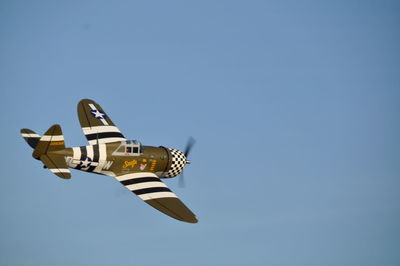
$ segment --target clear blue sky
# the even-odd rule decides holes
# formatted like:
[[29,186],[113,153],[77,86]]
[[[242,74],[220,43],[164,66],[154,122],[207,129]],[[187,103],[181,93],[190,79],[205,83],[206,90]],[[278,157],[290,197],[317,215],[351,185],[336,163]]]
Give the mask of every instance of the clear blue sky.
[[[0,143],[2,150],[0,188],[0,265],[145,265],[226,265],[383,266],[400,265],[400,128],[399,124],[400,104],[400,5],[398,1],[294,1],[2,1],[0,5],[0,79],[2,136]],[[197,215],[200,222],[194,225],[176,221],[150,208],[111,178],[74,171],[69,181],[59,179],[31,158],[31,150],[19,135],[19,128],[29,127],[41,134],[54,123],[61,124],[68,146],[86,145],[76,114],[76,105],[81,98],[92,98],[102,106],[126,136],[148,145],[161,145],[183,149],[188,136],[195,136],[197,143],[191,155],[192,164],[185,169],[187,188],[179,188],[176,179],[165,181]]]

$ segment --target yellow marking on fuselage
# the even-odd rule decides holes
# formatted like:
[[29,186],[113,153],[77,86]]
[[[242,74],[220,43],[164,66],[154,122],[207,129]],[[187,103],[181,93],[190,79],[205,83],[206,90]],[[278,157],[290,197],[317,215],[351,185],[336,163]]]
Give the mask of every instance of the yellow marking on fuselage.
[[124,165],[121,167],[125,168],[129,167],[133,168],[137,163],[137,160],[133,160],[131,161],[124,161]]

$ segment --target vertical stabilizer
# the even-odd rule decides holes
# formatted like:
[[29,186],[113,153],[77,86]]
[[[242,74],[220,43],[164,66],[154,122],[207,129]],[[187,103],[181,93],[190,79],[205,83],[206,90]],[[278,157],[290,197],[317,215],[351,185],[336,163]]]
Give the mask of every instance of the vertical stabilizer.
[[40,139],[32,155],[35,159],[40,159],[41,154],[46,154],[50,152],[65,149],[64,136],[63,138],[62,131],[60,125],[56,124],[49,128],[46,132]]
[[36,159],[40,159],[49,170],[58,176],[65,179],[69,179],[71,176],[70,170],[69,170],[63,155],[56,152],[66,149],[64,139],[60,125],[56,124],[49,128],[46,132],[40,139],[32,155]]

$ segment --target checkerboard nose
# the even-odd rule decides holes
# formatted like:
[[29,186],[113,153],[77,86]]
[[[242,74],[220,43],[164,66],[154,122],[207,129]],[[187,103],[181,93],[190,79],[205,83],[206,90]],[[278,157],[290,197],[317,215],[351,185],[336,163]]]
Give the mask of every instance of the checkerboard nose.
[[183,152],[180,151],[176,149],[169,149],[171,153],[171,164],[169,170],[165,176],[166,177],[174,177],[179,175],[183,170],[187,162],[186,157]]

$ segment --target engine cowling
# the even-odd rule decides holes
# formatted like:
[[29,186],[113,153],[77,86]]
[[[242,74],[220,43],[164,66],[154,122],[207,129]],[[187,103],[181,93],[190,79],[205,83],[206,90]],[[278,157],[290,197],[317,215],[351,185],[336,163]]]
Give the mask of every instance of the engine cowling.
[[183,170],[185,166],[188,162],[184,153],[176,149],[172,149],[168,148],[170,156],[170,164],[168,170],[163,177],[167,178],[171,178],[177,176],[182,173]]

